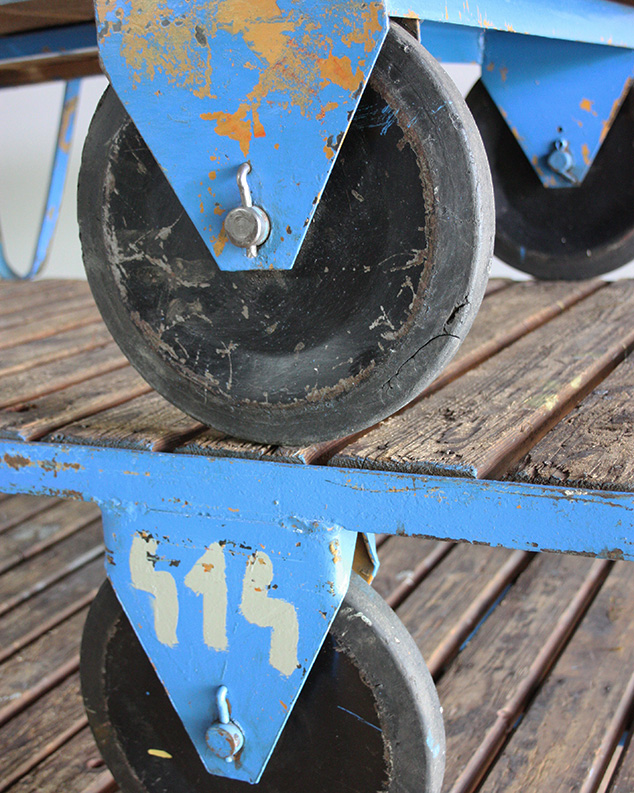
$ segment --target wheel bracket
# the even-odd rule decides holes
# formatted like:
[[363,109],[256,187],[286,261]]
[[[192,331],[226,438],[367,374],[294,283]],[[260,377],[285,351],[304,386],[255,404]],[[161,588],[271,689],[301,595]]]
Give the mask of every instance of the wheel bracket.
[[[168,5],[143,0],[96,0],[97,30],[101,60],[112,85],[171,184],[176,195],[221,269],[240,270],[259,268],[291,269],[363,90],[387,34],[388,23],[383,0],[254,0],[248,4],[237,0],[175,0]],[[255,257],[229,243],[223,220],[236,203],[235,174],[246,159],[250,164],[254,203],[265,210],[271,221],[270,236]]]
[[[102,509],[107,553],[107,572],[119,600],[206,769],[212,774],[257,783],[348,589],[357,535],[338,526],[294,518],[271,525],[241,519],[238,514],[222,519],[190,515],[176,522],[173,515],[157,510]],[[223,706],[223,690],[230,711]]]

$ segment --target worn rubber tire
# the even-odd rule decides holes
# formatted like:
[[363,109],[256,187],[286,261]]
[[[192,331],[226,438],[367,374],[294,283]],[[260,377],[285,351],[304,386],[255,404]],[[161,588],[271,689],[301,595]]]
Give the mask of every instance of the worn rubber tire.
[[408,33],[393,25],[346,138],[295,265],[291,271],[220,272],[113,91],[108,90],[95,114],[84,150],[79,187],[79,221],[85,265],[92,291],[108,327],[131,362],[155,389],[191,416],[228,434],[266,443],[301,444],[339,437],[371,425],[406,404],[442,371],[467,333],[483,296],[492,251],[494,214],[486,156],[473,120],[456,88],[432,57]]
[[[326,790],[353,793],[440,793],[444,770],[445,744],[441,710],[433,681],[410,635],[378,594],[354,574],[348,592],[260,782],[255,788],[246,783],[210,776],[205,770],[108,582],[101,587],[86,621],[81,652],[82,689],[88,717],[100,751],[124,793],[285,793],[322,793]],[[172,755],[170,760],[149,755],[147,750],[158,747]]]
[[483,84],[480,80],[466,98],[479,128],[488,154],[493,179],[496,207],[496,231],[495,252],[498,257],[515,268],[544,280],[578,280],[599,276],[634,260],[634,90],[630,90],[595,160],[582,184],[572,188],[548,189],[544,187]]

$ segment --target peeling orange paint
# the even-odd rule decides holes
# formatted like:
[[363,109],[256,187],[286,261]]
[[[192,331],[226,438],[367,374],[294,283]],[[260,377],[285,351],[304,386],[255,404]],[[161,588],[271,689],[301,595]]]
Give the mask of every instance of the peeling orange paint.
[[582,144],[582,154],[584,162],[587,166],[591,165],[590,151],[588,146],[586,143]]
[[502,82],[506,82],[508,75],[508,68],[506,67],[502,67],[501,66],[500,71]]
[[590,99],[584,98],[580,103],[580,105],[579,105],[581,109],[587,112],[592,112],[592,107],[593,103]]
[[215,256],[220,257],[228,241],[228,237],[223,225],[223,227],[214,243],[213,247]]
[[335,155],[335,153],[333,149],[327,144],[325,144],[323,149],[328,159],[332,159]]
[[220,204],[216,204],[214,210],[214,214],[216,215],[220,215],[224,214],[225,210],[222,208]]
[[328,102],[316,116],[316,120],[322,121],[325,117],[326,113],[338,107],[338,103],[334,102]]
[[210,180],[214,181],[217,177],[217,172],[212,170],[213,171],[210,171],[208,175]]
[[620,96],[614,101],[609,117],[602,123],[602,132],[600,138],[600,142],[603,143],[620,109],[622,103],[626,96],[627,96],[634,81],[630,78],[626,82],[623,90]]

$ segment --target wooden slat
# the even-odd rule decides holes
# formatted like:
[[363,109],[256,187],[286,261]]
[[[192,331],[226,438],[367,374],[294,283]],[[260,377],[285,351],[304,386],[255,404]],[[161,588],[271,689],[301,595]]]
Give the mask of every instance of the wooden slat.
[[81,22],[86,22],[94,20],[94,9],[92,0],[29,0],[29,2],[12,2],[0,6],[0,35]]
[[39,339],[43,339],[58,333],[75,328],[83,327],[101,321],[101,317],[97,308],[94,304],[86,303],[85,307],[77,308],[71,313],[51,318],[38,319],[29,323],[11,328],[0,329],[0,349],[5,349]]
[[17,568],[6,573],[0,577],[0,614],[4,613],[6,605],[40,583],[47,578],[63,572],[75,559],[79,558],[101,546],[103,538],[101,525],[100,521],[95,521],[73,536],[49,549],[37,557],[24,563]]
[[634,735],[632,732],[632,726],[630,723],[630,732],[629,739],[622,757],[621,763],[614,776],[614,781],[610,788],[610,793],[631,793],[634,789]]
[[0,314],[0,330],[5,331],[17,326],[21,327],[34,325],[38,325],[43,319],[48,318],[54,321],[59,317],[63,317],[90,306],[95,306],[91,295],[83,295],[75,296],[71,296],[55,299],[37,307],[37,311],[31,311],[27,309],[21,309]]
[[73,674],[37,701],[29,708],[12,719],[9,728],[5,727],[2,733],[3,751],[0,755],[0,779],[7,777],[24,762],[24,746],[41,746],[53,740],[59,732],[60,724],[69,724],[83,717],[83,705],[79,689],[78,674]]
[[94,76],[102,73],[98,52],[94,50],[69,53],[49,58],[26,59],[21,61],[13,61],[6,63],[0,63],[0,87],[19,86],[55,80],[69,80],[89,76]]
[[[89,729],[85,728],[81,732],[15,785],[11,787],[12,793],[33,793],[33,791],[57,791],[65,793],[87,793],[96,782],[103,787],[104,777],[103,768],[92,768],[90,762],[98,753]],[[110,793],[117,790],[116,786],[110,786],[103,793]]]
[[481,477],[494,477],[502,474],[566,414],[620,362],[634,344],[634,329],[630,320],[634,306],[634,283],[620,282],[605,287],[449,385],[401,414],[390,419],[335,456],[332,464]]
[[45,396],[30,403],[0,412],[0,437],[27,440],[37,440],[70,423],[123,403],[143,394],[148,393],[151,389],[131,367],[127,366],[110,374],[96,377],[65,389]]
[[486,734],[495,722],[498,713],[525,677],[528,667],[554,628],[558,619],[583,582],[592,564],[591,560],[553,554],[539,554],[534,561],[522,574],[501,603],[438,683],[438,690],[445,713],[448,763],[444,788],[448,792]]
[[52,306],[58,301],[81,298],[89,299],[91,295],[87,282],[75,280],[49,279],[35,283],[19,282],[10,285],[23,287],[19,289],[8,289],[4,282],[0,284],[0,317],[11,313],[22,312],[25,322],[35,308]]
[[167,451],[183,444],[193,437],[205,431],[205,426],[187,416],[156,393],[152,392],[118,406],[67,425],[48,436],[47,441],[121,447],[153,451]]
[[56,500],[48,498],[40,498],[31,496],[17,495],[5,499],[0,505],[0,534],[2,534],[32,517],[50,509],[58,503]]
[[77,655],[79,651],[80,639],[87,612],[85,609],[46,634],[0,666],[0,701],[6,702],[12,701],[14,697],[35,686],[45,677]]
[[47,588],[3,616],[0,625],[4,646],[9,646],[30,636],[37,631],[38,627],[51,621],[55,621],[59,614],[73,607],[103,582],[105,575],[103,558],[99,558],[65,577],[53,587]]
[[464,612],[490,580],[494,578],[510,557],[512,552],[499,548],[493,549],[463,545],[456,547],[438,568],[433,571],[396,612],[416,641],[424,657],[430,656],[439,644],[449,633],[454,625],[459,622]]
[[90,523],[100,518],[98,509],[93,505],[75,501],[61,503],[44,512],[40,512],[35,519],[25,521],[2,536],[2,554],[0,558],[0,574],[4,573],[28,559],[36,556],[61,541],[66,539],[82,529]]
[[86,351],[95,350],[112,343],[112,338],[104,324],[95,323],[84,327],[70,330],[42,339],[0,351],[0,377],[4,377],[42,364],[64,359]]
[[509,475],[519,481],[587,488],[596,487],[599,482],[602,489],[634,491],[634,357],[630,356],[566,417],[555,426],[523,459],[517,471]]
[[378,573],[373,582],[373,586],[385,600],[404,582],[411,579],[417,565],[429,555],[438,545],[437,541],[412,537],[405,538],[391,537],[382,545],[379,555],[381,563]]
[[482,793],[520,793],[540,787],[556,793],[573,791],[589,772],[592,760],[630,678],[634,663],[634,616],[630,604],[634,595],[634,583],[629,566],[619,563],[613,571],[543,687],[540,691],[509,745],[482,788]]
[[50,363],[43,364],[0,379],[0,408],[5,408],[10,406],[35,400],[47,394],[61,390],[96,377],[128,366],[128,361],[115,344],[111,343],[97,349]]

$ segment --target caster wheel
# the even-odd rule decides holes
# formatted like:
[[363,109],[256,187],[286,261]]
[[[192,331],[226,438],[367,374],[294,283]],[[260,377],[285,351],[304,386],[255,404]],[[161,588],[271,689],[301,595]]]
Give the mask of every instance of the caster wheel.
[[542,279],[578,280],[597,276],[615,269],[634,259],[634,90],[630,91],[585,180],[577,188],[545,189],[483,84],[480,80],[466,98],[481,133],[488,155],[493,179],[496,207],[495,254],[513,267]]
[[484,149],[463,99],[432,57],[408,34],[393,25],[342,148],[293,270],[220,272],[115,94],[108,90],[96,112],[85,147],[79,186],[79,219],[85,266],[93,294],[110,331],[132,363],[155,389],[192,417],[229,434],[264,443],[309,443],[340,437],[375,423],[413,399],[448,363],[473,321],[485,288],[493,241],[492,193]]
[[[433,681],[410,635],[378,594],[354,574],[350,588],[260,782],[256,786],[207,774],[150,663],[144,653],[108,581],[101,588],[87,618],[82,645],[81,674],[85,706],[98,747],[124,793],[236,793],[256,790],[260,793],[323,793],[327,791],[347,791],[351,793],[440,793],[444,768],[444,732],[441,713]],[[170,754],[172,759],[156,757],[147,752],[156,747]]]

